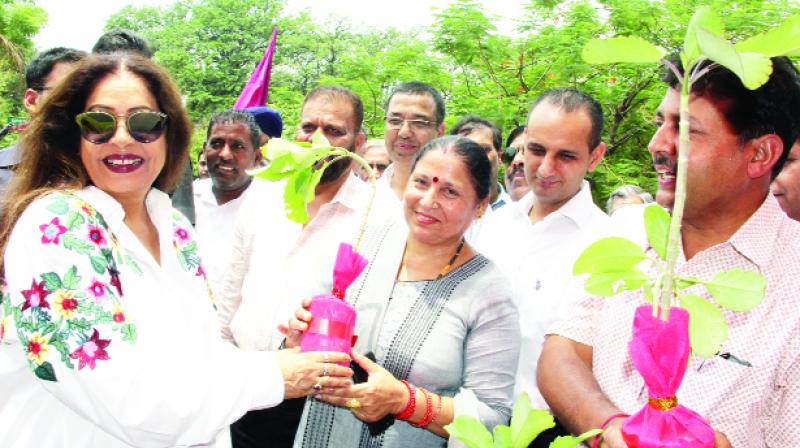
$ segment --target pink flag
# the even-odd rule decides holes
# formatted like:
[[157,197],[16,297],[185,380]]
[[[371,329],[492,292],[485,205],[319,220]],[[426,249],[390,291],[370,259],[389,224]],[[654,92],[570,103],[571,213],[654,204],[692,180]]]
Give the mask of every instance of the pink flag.
[[260,62],[242,91],[233,108],[239,110],[249,107],[262,106],[266,105],[271,71],[272,60],[274,52],[278,29],[274,27],[269,45]]

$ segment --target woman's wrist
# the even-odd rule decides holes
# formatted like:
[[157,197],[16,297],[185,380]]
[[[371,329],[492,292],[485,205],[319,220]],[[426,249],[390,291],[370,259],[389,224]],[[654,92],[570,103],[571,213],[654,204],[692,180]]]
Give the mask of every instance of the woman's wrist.
[[411,396],[416,392],[415,387],[406,381],[396,380],[393,396],[394,398],[394,404],[392,408],[392,414],[396,416],[403,416],[410,408],[413,412],[414,403],[413,405],[414,397]]

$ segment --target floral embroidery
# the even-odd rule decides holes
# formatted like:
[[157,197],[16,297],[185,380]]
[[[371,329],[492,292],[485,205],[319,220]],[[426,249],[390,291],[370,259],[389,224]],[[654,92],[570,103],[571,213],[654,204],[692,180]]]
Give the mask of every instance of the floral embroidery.
[[72,318],[75,314],[78,308],[78,302],[74,296],[74,292],[61,289],[55,292],[55,309],[60,315],[66,319]]
[[34,308],[50,308],[49,304],[46,300],[47,295],[51,293],[43,287],[46,282],[42,281],[37,284],[35,278],[32,281],[31,289],[23,291],[22,292],[25,301],[21,309],[23,312],[29,308],[33,307]]
[[82,345],[79,348],[69,355],[71,359],[77,359],[79,362],[78,370],[80,370],[87,365],[93,370],[95,367],[96,360],[109,360],[110,358],[105,348],[110,344],[111,340],[100,339],[98,330],[95,328],[91,337]]
[[42,244],[52,243],[55,244],[59,244],[60,236],[67,232],[67,227],[61,225],[58,216],[57,218],[52,219],[49,224],[43,224],[38,227],[42,232],[41,240]]
[[96,226],[88,225],[88,240],[98,246],[103,246],[107,244],[104,234],[103,230]]
[[43,364],[44,361],[50,349],[49,343],[49,339],[40,335],[39,332],[34,332],[28,341],[27,345],[28,359],[34,362],[38,365]]
[[126,320],[126,318],[124,310],[120,307],[116,305],[115,305],[112,310],[112,316],[114,321],[118,323],[124,323]]
[[106,285],[101,282],[95,278],[94,278],[91,283],[87,289],[92,295],[95,299],[95,303],[100,304],[102,299],[106,298]]
[[192,239],[192,234],[188,231],[188,226],[184,224],[186,218],[177,211],[173,213],[173,222],[174,234],[173,245],[177,253],[179,261],[184,270],[191,272],[200,266],[200,259],[198,252],[196,241]]

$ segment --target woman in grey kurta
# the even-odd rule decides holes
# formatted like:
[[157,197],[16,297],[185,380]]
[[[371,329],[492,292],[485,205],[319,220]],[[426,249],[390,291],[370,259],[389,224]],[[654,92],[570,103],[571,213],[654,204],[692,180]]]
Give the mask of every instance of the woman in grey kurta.
[[[519,348],[519,330],[517,312],[506,280],[492,263],[463,243],[463,235],[476,215],[480,215],[488,204],[489,163],[482,148],[470,140],[454,137],[445,137],[431,142],[420,151],[413,165],[411,179],[405,195],[405,221],[397,219],[371,225],[365,234],[361,251],[371,262],[348,292],[347,299],[357,310],[355,358],[369,374],[369,380],[337,395],[323,391],[318,400],[308,400],[295,441],[295,447],[436,447],[447,445],[447,432],[441,428],[460,415],[474,415],[491,430],[496,424],[508,423]],[[367,423],[408,412],[413,389],[415,409],[405,420],[397,420],[381,434],[372,435]],[[311,316],[301,309],[290,327],[303,330]],[[374,353],[377,365],[357,353]],[[412,426],[409,422],[423,423],[423,427]]]

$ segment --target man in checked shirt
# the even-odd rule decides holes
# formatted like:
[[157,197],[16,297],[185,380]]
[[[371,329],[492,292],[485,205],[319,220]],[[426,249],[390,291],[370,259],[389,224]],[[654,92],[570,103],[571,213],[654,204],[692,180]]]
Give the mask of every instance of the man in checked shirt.
[[[676,268],[678,275],[708,279],[714,273],[735,268],[758,272],[767,277],[766,294],[762,303],[750,312],[723,311],[729,324],[729,337],[718,355],[705,361],[693,355],[677,395],[678,401],[707,418],[716,432],[716,447],[797,447],[800,435],[800,338],[800,224],[788,218],[770,192],[770,182],[778,174],[797,135],[800,88],[797,71],[787,58],[773,58],[773,71],[768,82],[754,92],[746,89],[732,72],[718,65],[693,86],[690,98],[689,128],[691,144],[682,235],[682,250]],[[613,298],[585,297],[568,317],[551,327],[539,362],[538,383],[542,394],[562,424],[576,434],[607,423],[600,447],[626,447],[621,434],[624,415],[638,411],[648,399],[642,378],[633,367],[628,351],[634,309],[643,302],[641,291],[623,293]],[[649,145],[659,180],[657,202],[668,209],[673,205],[677,160],[679,107],[679,84],[670,72],[664,79],[668,85],[657,111],[657,129]],[[641,219],[630,226],[642,226]]]

